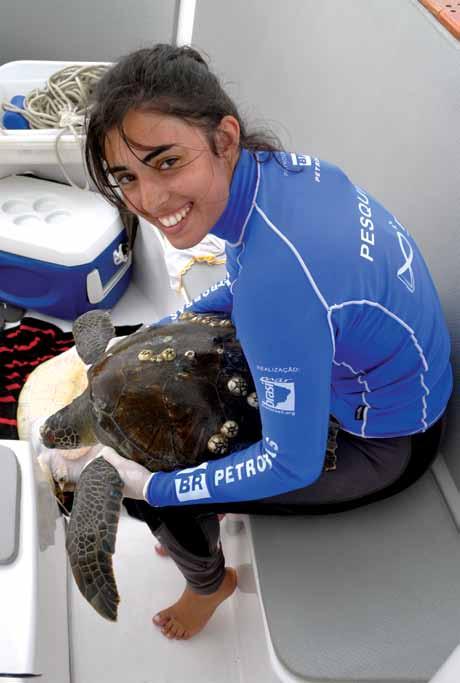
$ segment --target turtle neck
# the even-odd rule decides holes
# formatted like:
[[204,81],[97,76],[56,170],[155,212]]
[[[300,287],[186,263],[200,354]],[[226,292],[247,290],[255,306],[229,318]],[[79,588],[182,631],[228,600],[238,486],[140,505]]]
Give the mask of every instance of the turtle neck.
[[246,220],[252,208],[257,182],[257,162],[252,153],[245,149],[242,149],[231,180],[229,197],[224,211],[212,229],[211,233],[227,241],[230,245],[235,244],[240,240]]

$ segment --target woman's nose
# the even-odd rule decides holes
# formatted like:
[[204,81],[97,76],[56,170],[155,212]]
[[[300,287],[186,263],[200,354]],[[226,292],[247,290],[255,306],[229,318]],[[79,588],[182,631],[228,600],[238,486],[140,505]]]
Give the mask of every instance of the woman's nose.
[[141,209],[145,213],[154,216],[161,212],[163,206],[165,206],[169,198],[169,193],[165,187],[159,182],[150,182],[148,183],[141,183],[140,188]]

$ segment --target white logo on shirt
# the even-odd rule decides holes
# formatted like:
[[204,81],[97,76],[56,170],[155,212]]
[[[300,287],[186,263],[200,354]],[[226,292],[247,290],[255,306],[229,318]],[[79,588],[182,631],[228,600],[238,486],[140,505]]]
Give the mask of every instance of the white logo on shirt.
[[415,280],[412,267],[413,255],[413,249],[407,238],[401,232],[397,232],[400,247],[404,257],[406,259],[404,264],[398,269],[397,274],[398,277],[412,294],[415,290]]
[[277,378],[261,377],[260,381],[264,388],[265,396],[261,404],[266,408],[274,412],[295,415],[295,385],[294,381],[289,381],[282,378]]
[[228,465],[224,468],[215,470],[214,479],[214,485],[217,487],[223,484],[230,484],[259,475],[269,471],[273,468],[273,460],[277,458],[279,451],[279,445],[268,437],[265,437],[265,443],[263,452],[242,462]]
[[303,166],[310,166],[312,165],[312,161],[310,156],[306,155],[297,155],[293,153],[291,153],[291,160],[293,165],[298,166],[296,165]]
[[207,484],[206,475],[206,470],[208,463],[206,462],[195,468],[189,468],[180,471],[180,476],[175,478],[175,487],[178,500],[182,502],[207,498],[211,498]]
[[412,267],[413,255],[413,249],[409,241],[406,236],[409,234],[406,228],[393,216],[393,220],[388,221],[389,225],[395,230],[398,238],[400,248],[405,259],[405,263],[397,270],[397,276],[403,283],[411,293],[415,293],[415,279]]

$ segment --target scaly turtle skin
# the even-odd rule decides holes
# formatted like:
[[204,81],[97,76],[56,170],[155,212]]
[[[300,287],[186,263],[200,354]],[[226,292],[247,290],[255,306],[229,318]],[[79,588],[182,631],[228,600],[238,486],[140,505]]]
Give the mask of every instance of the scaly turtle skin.
[[[140,463],[152,472],[193,466],[243,448],[261,438],[261,426],[253,380],[230,320],[221,314],[203,316],[187,313],[174,323],[140,330],[105,350],[109,339],[115,334],[107,312],[92,311],[80,317],[74,324],[75,341],[80,357],[92,365],[88,371],[88,388],[68,406],[51,416],[42,427],[42,442],[49,448],[73,449],[99,442],[112,447],[121,455]],[[97,458],[84,469],[77,487],[67,537],[67,548],[73,574],[83,595],[101,615],[116,621],[119,598],[112,569],[112,558],[121,506],[123,484],[116,470],[102,458]]]

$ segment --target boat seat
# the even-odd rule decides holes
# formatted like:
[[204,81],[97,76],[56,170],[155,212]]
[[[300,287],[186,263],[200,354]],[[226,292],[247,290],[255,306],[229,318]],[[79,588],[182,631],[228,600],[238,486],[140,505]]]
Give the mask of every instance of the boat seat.
[[12,563],[18,554],[19,532],[20,487],[20,473],[18,463],[15,455],[11,449],[0,446],[0,456],[2,465],[1,469],[0,488],[0,565]]
[[392,498],[348,512],[303,518],[250,517],[250,524],[261,597],[272,648],[279,668],[303,681],[404,683],[428,681],[460,641],[460,542],[458,530],[432,471],[428,471],[413,487]]

